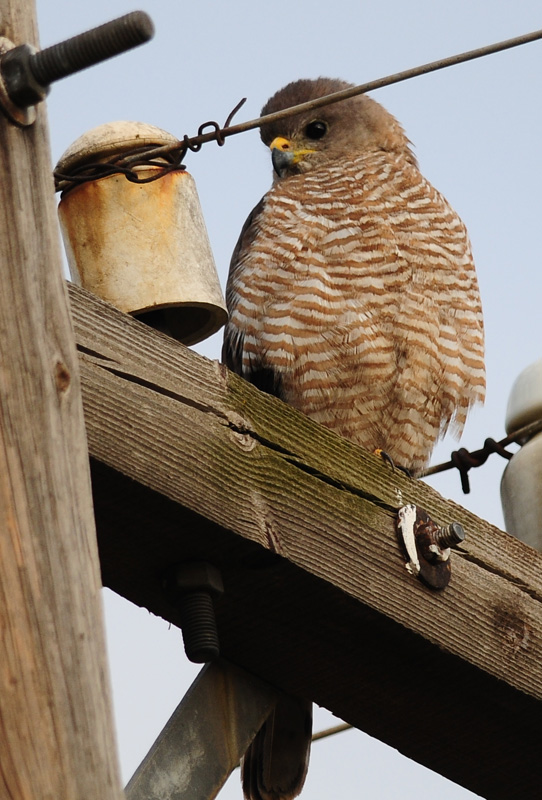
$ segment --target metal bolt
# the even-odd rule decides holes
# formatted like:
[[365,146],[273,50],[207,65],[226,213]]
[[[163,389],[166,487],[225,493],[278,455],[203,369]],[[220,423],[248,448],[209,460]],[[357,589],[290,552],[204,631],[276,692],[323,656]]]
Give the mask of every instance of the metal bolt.
[[435,534],[436,540],[440,548],[444,549],[445,548],[453,547],[465,540],[465,533],[463,528],[459,523],[453,522],[448,525],[439,529]]
[[40,51],[36,51],[31,45],[23,44],[13,48],[3,55],[0,62],[0,67],[9,97],[19,108],[26,108],[43,100],[47,94],[51,83],[130,49],[149,40],[154,35],[154,26],[151,19],[145,12],[135,11]]
[[164,589],[169,600],[179,611],[186,656],[195,663],[205,663],[216,659],[219,655],[219,642],[213,603],[213,599],[223,594],[223,585],[220,573],[214,566],[206,562],[191,562],[177,565],[169,571],[164,580]]

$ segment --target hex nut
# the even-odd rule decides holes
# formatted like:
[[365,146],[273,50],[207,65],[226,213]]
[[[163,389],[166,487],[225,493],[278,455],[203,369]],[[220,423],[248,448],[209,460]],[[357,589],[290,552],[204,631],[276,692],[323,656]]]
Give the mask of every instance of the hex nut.
[[189,592],[205,591],[214,597],[220,596],[224,590],[222,578],[219,570],[210,563],[203,561],[195,561],[178,564],[169,571],[164,580],[164,588],[170,601],[174,605],[181,596]]

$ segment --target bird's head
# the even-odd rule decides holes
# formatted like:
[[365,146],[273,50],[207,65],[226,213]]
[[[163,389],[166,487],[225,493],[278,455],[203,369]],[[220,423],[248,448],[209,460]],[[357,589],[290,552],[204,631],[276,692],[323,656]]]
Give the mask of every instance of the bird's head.
[[[358,96],[261,126],[261,139],[271,148],[274,168],[277,178],[284,178],[297,174],[308,172],[336,161],[343,161],[366,152],[381,150],[401,153],[414,164],[415,159],[410,148],[410,143],[398,121],[379,104],[366,95]],[[262,116],[354,86],[341,80],[319,78],[315,80],[302,79],[289,84],[270,98],[262,109]]]

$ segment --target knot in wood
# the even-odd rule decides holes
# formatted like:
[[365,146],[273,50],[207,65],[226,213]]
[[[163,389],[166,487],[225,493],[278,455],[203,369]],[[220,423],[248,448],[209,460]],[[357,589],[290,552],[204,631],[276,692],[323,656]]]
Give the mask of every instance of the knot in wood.
[[57,393],[60,395],[66,393],[71,384],[71,374],[66,364],[59,360],[55,365],[55,382]]
[[227,415],[228,423],[235,443],[241,447],[244,451],[249,452],[255,448],[257,443],[249,424],[244,417],[236,412],[229,411]]
[[526,621],[515,612],[501,607],[496,609],[496,624],[502,639],[504,647],[510,654],[514,656],[518,654],[520,650],[526,651],[529,647],[530,633],[530,629]]
[[235,442],[240,448],[246,452],[252,451],[256,446],[257,442],[249,432],[234,431],[234,438]]

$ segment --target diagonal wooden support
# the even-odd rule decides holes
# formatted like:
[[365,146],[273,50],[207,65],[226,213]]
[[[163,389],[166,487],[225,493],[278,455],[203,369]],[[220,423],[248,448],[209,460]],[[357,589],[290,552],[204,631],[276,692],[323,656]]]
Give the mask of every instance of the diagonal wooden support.
[[248,746],[276,703],[277,690],[227,662],[220,660],[209,664],[202,669],[126,787],[126,800],[213,800],[232,771],[238,765]]

